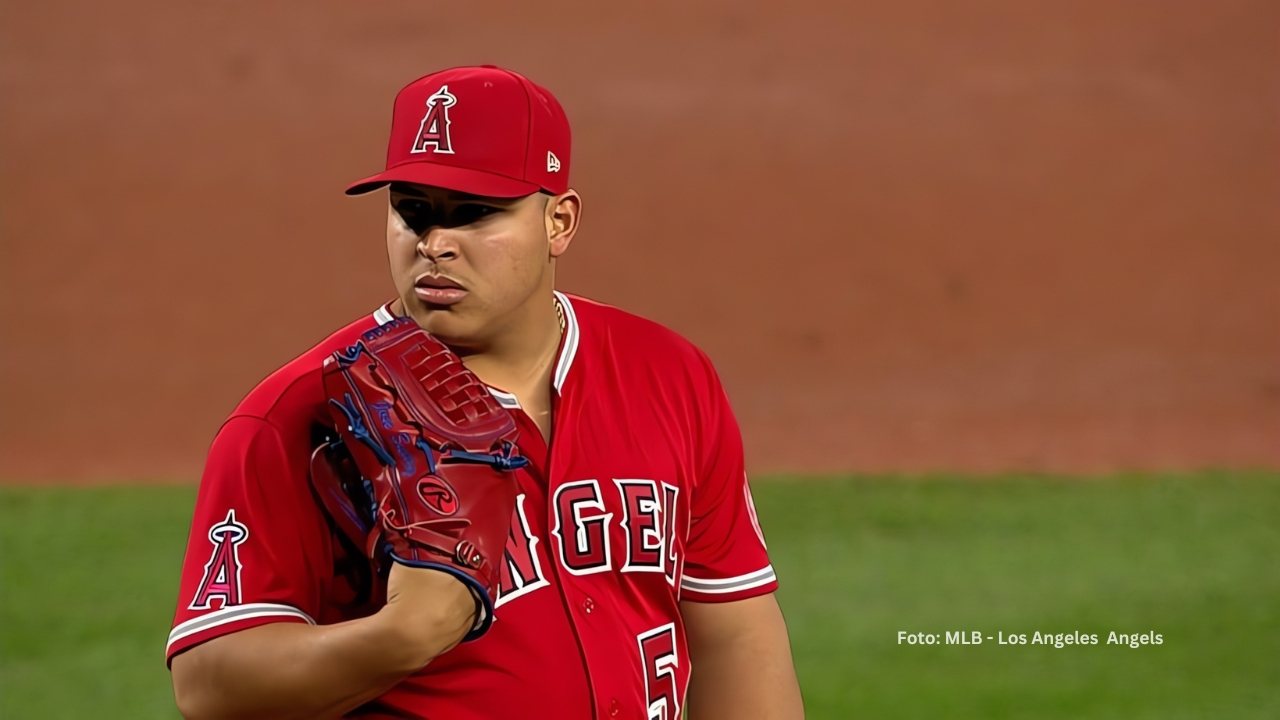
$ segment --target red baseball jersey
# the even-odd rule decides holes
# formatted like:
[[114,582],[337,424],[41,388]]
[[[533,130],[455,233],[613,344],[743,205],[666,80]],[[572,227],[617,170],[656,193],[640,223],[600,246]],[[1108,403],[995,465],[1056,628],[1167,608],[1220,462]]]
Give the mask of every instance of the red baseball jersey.
[[[678,719],[691,670],[679,601],[724,602],[770,593],[777,587],[746,481],[740,432],[713,366],[699,349],[666,328],[613,307],[557,292],[566,323],[554,373],[553,428],[549,446],[510,393],[491,390],[521,426],[520,447],[531,463],[518,472],[519,494],[511,525],[494,625],[486,635],[446,653],[349,717],[463,719],[496,717]],[[326,417],[320,371],[325,357],[391,317],[386,307],[339,331],[265,380],[246,397],[220,429],[209,452],[187,548],[176,615],[167,648],[167,658],[214,637],[270,622],[332,623],[376,612],[384,598],[363,557],[330,528],[307,479],[310,455]]]

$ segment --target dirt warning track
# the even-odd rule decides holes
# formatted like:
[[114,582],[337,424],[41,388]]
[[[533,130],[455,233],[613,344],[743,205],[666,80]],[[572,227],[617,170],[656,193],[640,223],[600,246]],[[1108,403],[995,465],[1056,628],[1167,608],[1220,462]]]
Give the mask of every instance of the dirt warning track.
[[404,82],[440,66],[491,61],[521,70],[559,94],[575,126],[574,184],[585,194],[585,225],[561,270],[560,286],[662,320],[701,344],[721,367],[745,432],[753,468],[760,470],[1107,470],[1121,468],[1280,467],[1280,54],[1274,39],[1280,8],[1273,2],[1086,2],[1039,8],[1009,0],[969,7],[938,1],[773,4],[659,3],[628,16],[597,2],[521,8],[348,2],[175,4],[129,0],[104,5],[84,1],[10,4],[0,11],[3,386],[0,390],[0,478],[100,481],[195,477],[219,422],[256,380],[327,333],[388,298],[379,199],[343,199],[342,185],[379,167],[392,95]]

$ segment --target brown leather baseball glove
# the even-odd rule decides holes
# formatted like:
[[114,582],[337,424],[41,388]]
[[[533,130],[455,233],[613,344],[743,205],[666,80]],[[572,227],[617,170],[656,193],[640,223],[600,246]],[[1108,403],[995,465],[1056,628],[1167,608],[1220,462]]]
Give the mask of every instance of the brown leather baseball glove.
[[[365,333],[361,341],[325,360],[322,380],[339,440],[317,449],[312,462],[312,482],[335,523],[374,559],[384,547],[396,563],[448,572],[468,586],[477,598],[477,621],[465,639],[480,637],[489,627],[517,490],[513,471],[527,462],[516,450],[517,429],[512,419],[454,353],[406,317]],[[357,483],[350,465],[362,476]]]

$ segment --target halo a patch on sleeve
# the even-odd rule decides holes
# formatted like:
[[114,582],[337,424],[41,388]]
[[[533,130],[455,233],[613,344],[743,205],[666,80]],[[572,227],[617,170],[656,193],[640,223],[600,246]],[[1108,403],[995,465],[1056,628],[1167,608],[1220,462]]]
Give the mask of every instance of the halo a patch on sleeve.
[[208,538],[213,547],[209,561],[205,564],[203,576],[193,599],[188,607],[192,610],[218,609],[241,604],[241,577],[242,565],[239,555],[239,546],[249,538],[248,527],[236,520],[235,509],[230,509],[224,519],[210,527]]

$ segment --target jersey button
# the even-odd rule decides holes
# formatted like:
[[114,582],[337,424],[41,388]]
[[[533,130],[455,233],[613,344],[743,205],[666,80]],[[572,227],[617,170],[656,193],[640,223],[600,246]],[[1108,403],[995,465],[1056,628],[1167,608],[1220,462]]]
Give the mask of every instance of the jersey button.
[[609,707],[609,717],[617,717],[620,713],[620,705],[618,700],[615,698],[611,700]]
[[589,614],[593,612],[595,605],[593,598],[587,597],[582,603],[582,608],[585,613]]

